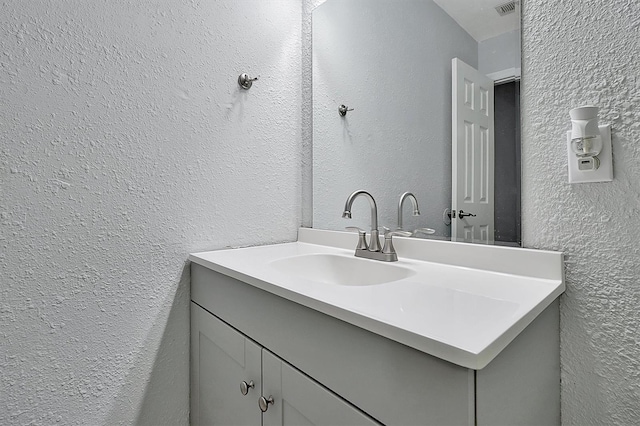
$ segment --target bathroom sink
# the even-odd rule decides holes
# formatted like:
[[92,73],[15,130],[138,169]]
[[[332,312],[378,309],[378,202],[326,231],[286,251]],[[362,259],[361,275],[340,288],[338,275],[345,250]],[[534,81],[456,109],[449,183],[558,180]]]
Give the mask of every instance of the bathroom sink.
[[271,266],[282,273],[293,275],[302,279],[335,285],[350,286],[366,286],[377,285],[400,280],[415,275],[414,270],[394,264],[342,255],[322,253],[293,256],[272,261]]
[[[562,253],[526,249],[457,243],[411,238],[399,238],[396,247],[401,255],[398,262],[386,262],[354,257],[354,250],[359,236],[352,233],[300,228],[296,242],[206,252],[191,254],[189,259],[194,263],[287,300],[294,302],[434,356],[467,368],[482,369],[494,358],[564,291]],[[192,290],[192,297],[217,296],[208,282]]]

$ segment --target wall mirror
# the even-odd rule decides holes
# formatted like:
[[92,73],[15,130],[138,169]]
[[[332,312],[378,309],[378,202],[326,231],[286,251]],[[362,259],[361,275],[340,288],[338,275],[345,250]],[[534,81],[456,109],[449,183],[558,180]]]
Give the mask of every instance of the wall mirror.
[[[520,146],[519,137],[520,16],[519,3],[481,0],[327,0],[312,12],[313,115],[313,227],[343,231],[346,226],[370,227],[369,205],[365,199],[354,202],[351,221],[341,217],[347,195],[358,189],[368,190],[377,201],[379,225],[397,229],[399,195],[408,191],[416,195],[421,214],[414,217],[411,202],[407,199],[403,208],[403,229],[412,231],[423,227],[436,230],[429,238],[520,245]],[[477,123],[460,112],[464,105],[479,102],[475,109],[484,111],[491,123]],[[489,89],[476,81],[468,71],[488,80]],[[492,217],[480,221],[484,207]],[[471,192],[474,185],[481,185],[478,194]],[[457,211],[455,217],[447,213],[450,208]],[[458,218],[461,209],[466,216]]]

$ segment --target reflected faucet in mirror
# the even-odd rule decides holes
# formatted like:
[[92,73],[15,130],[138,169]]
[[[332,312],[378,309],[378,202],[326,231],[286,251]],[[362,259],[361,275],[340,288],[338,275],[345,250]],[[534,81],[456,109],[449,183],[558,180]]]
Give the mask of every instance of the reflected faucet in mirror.
[[[398,205],[397,226],[398,231],[403,231],[403,207],[405,199],[410,199],[412,204],[413,210],[413,216],[419,216],[420,214],[418,203],[416,198],[413,193],[409,192],[404,192],[400,197]],[[435,233],[435,229],[429,228],[424,227],[422,228],[418,228],[409,233],[409,235],[402,235],[405,236],[409,236],[416,237],[420,235],[430,235]]]
[[430,228],[417,228],[412,232],[411,236],[415,237],[419,237],[421,235],[430,235],[435,234],[436,231],[434,229]]
[[419,216],[420,213],[417,200],[413,193],[409,192],[404,192],[400,197],[398,205],[397,226],[397,230],[403,230],[403,204],[406,199],[410,199],[413,207],[413,216]]

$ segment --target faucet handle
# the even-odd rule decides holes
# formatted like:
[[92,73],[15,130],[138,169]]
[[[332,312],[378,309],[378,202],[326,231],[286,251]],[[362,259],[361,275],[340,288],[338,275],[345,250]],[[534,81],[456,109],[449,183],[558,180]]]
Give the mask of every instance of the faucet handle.
[[399,230],[392,231],[391,229],[385,226],[382,227],[382,228],[384,232],[383,232],[385,239],[389,238],[389,239],[393,237],[394,236],[402,236],[407,237],[412,236],[412,233],[407,231]]
[[360,234],[366,234],[366,231],[358,227],[354,226],[349,226],[344,228],[346,229],[344,230],[357,232]]
[[392,239],[393,236],[401,236],[408,237],[412,235],[412,233],[407,231],[391,231],[389,228],[383,227],[385,229],[384,236],[384,245],[381,253],[394,255],[396,254]]
[[358,227],[352,226],[351,226],[344,228],[347,229],[345,230],[358,232],[359,237],[358,242],[356,249],[364,250],[368,250],[368,245],[366,241],[366,231]]
[[390,239],[394,236],[396,236],[409,237],[413,235],[411,232],[405,231],[388,231],[390,232],[385,232],[384,236],[386,241],[386,239]]
[[413,231],[412,235],[422,234],[426,234],[430,235],[435,233],[435,230],[431,228],[418,228]]

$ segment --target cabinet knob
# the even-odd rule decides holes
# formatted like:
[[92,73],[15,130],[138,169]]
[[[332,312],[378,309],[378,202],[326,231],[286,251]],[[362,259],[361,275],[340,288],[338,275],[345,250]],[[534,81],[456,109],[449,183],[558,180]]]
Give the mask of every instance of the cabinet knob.
[[272,395],[270,395],[267,399],[263,396],[259,398],[259,404],[260,410],[265,413],[268,409],[269,404],[274,404],[274,400]]
[[252,379],[248,384],[246,381],[242,381],[240,387],[241,393],[246,396],[248,394],[249,390],[255,387],[254,381]]

